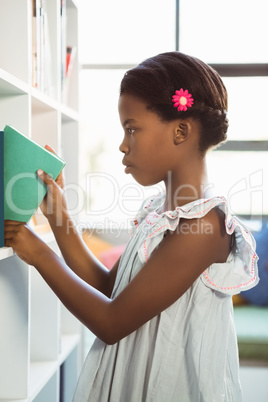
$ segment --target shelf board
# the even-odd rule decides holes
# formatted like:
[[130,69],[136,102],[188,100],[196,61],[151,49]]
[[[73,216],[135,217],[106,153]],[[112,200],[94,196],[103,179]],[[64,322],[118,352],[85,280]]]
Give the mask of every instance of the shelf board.
[[59,103],[55,100],[44,94],[40,91],[34,88],[31,88],[32,102],[32,107],[33,113],[42,113],[52,109],[53,110],[57,111],[59,107]]
[[10,247],[4,247],[0,248],[0,260],[3,260],[4,259],[12,256],[15,255],[15,254],[12,248]]
[[46,95],[34,88],[33,87],[31,91],[32,99],[32,112],[35,114],[39,114],[54,110],[55,112],[60,111],[62,115],[62,121],[63,123],[71,121],[79,121],[79,113],[75,110],[50,98]]
[[21,95],[28,94],[29,90],[28,84],[2,69],[0,69],[0,96],[8,96]]
[[72,121],[78,121],[79,119],[79,113],[75,110],[72,109],[67,106],[63,105],[61,105],[61,110],[60,108],[62,115],[62,122],[64,123]]
[[52,376],[54,375],[58,368],[58,363],[55,359],[55,361],[31,362],[30,366],[29,381],[29,395],[31,400],[33,400],[47,383]]
[[[49,244],[55,241],[55,239],[54,235],[52,231],[50,231],[46,233],[37,233],[38,236],[47,244]],[[12,248],[10,247],[3,247],[1,248],[0,249],[0,261],[7,258],[12,256],[15,255],[15,254]]]

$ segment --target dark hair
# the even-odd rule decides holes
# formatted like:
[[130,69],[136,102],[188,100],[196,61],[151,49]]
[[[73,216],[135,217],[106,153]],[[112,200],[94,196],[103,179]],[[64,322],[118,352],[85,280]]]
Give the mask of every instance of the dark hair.
[[[178,119],[192,118],[200,123],[201,129],[199,147],[201,153],[205,153],[209,148],[216,146],[227,138],[226,134],[228,127],[228,121],[226,117],[228,106],[227,92],[221,78],[217,72],[205,63],[194,57],[176,51],[159,54],[144,61],[134,68],[126,72],[122,80],[120,90],[120,95],[127,94],[137,97],[144,101],[147,105],[148,110],[154,112],[164,121],[170,121]],[[187,111],[179,111],[173,106],[172,97],[176,91],[181,89],[188,90],[194,100],[192,107],[188,107]]]

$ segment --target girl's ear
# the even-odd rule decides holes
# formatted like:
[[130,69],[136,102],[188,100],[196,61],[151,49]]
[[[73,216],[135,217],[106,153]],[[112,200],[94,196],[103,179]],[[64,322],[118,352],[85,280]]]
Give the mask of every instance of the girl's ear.
[[174,133],[174,144],[177,145],[183,142],[188,138],[189,130],[189,126],[187,122],[180,122],[176,125]]

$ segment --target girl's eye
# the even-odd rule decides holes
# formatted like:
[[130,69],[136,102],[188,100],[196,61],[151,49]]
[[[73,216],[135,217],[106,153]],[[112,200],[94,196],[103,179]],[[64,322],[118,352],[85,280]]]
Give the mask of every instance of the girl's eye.
[[136,129],[128,128],[127,130],[129,134],[132,134],[130,135],[134,134],[135,130]]

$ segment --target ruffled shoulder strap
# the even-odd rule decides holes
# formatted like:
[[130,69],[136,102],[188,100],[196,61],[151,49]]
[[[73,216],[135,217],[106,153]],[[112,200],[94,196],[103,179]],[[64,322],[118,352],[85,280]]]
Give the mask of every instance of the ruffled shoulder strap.
[[234,295],[247,290],[257,285],[259,281],[258,270],[258,257],[256,253],[256,243],[252,234],[240,219],[234,216],[228,216],[227,204],[225,202],[222,209],[225,210],[226,216],[226,230],[229,235],[234,233],[235,239],[235,247],[229,255],[225,263],[214,263],[204,271],[201,278],[206,286],[225,294]]
[[213,264],[203,272],[201,276],[203,283],[207,286],[215,290],[228,294],[234,294],[238,293],[242,290],[246,290],[258,284],[257,255],[255,251],[256,247],[254,238],[250,232],[242,222],[236,217],[230,215],[228,209],[226,201],[224,197],[215,197],[208,199],[201,199],[177,208],[173,211],[167,211],[161,214],[156,211],[163,202],[163,194],[162,198],[158,198],[150,201],[144,205],[139,215],[139,220],[136,220],[136,227],[143,222],[146,228],[147,235],[138,249],[138,254],[142,263],[148,261],[153,250],[157,247],[164,237],[164,233],[168,230],[175,231],[181,219],[191,219],[202,218],[211,210],[217,206],[225,213],[225,224],[226,232],[230,235],[235,233],[235,247],[230,254],[226,262],[222,264]]
[[132,229],[133,233],[134,232],[145,218],[154,211],[162,205],[165,199],[165,193],[161,192],[156,195],[157,196],[152,196],[144,200],[134,219],[130,222]]

